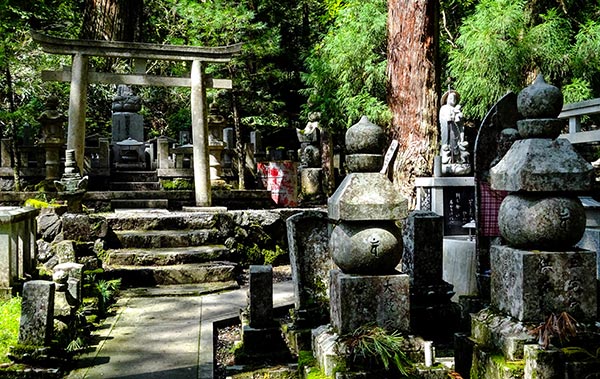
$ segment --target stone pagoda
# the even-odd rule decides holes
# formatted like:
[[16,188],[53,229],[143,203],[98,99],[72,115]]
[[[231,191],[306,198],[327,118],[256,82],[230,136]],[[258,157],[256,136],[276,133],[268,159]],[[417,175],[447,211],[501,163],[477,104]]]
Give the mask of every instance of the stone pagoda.
[[493,245],[490,250],[491,282],[491,307],[472,316],[473,365],[470,378],[583,378],[597,370],[573,361],[574,357],[560,350],[564,345],[597,349],[597,341],[589,346],[584,325],[593,325],[597,318],[596,252],[578,249],[574,247],[583,235],[586,221],[584,209],[576,194],[591,189],[593,169],[574,149],[567,139],[558,138],[564,122],[556,118],[562,109],[563,99],[560,89],[545,83],[540,74],[533,84],[520,92],[517,98],[517,108],[524,118],[516,123],[520,137],[489,173],[492,189],[510,191],[499,208],[498,222],[501,234],[508,245]]
[[410,327],[410,307],[409,276],[395,270],[402,256],[402,233],[395,222],[407,216],[407,204],[385,175],[378,172],[383,164],[382,150],[385,139],[383,130],[363,116],[359,122],[348,129],[345,137],[347,150],[346,163],[349,173],[328,202],[328,216],[333,227],[330,238],[329,247],[334,262],[339,269],[330,270],[330,315],[331,329],[325,326],[313,330],[313,345],[321,367],[329,376],[335,364],[328,361],[328,357],[335,356],[336,335],[347,335],[366,325],[376,325],[395,332],[408,332]]

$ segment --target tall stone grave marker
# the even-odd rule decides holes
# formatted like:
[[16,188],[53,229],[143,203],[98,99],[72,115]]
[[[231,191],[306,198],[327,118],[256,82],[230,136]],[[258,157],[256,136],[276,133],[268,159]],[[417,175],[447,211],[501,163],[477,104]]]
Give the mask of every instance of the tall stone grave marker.
[[334,266],[329,250],[328,220],[326,211],[310,210],[293,215],[286,220],[291,267],[294,285],[295,303],[295,327],[313,327],[322,324],[325,316],[329,314],[329,272]]
[[19,334],[19,343],[24,345],[37,346],[48,346],[51,340],[53,328],[54,294],[55,290],[55,283],[50,281],[34,280],[25,283],[23,287],[23,294]]

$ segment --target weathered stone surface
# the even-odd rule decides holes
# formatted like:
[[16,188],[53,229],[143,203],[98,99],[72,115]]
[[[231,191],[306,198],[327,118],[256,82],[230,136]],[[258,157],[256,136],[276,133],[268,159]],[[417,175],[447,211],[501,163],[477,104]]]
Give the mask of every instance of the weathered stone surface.
[[304,196],[313,196],[321,193],[322,191],[321,185],[322,169],[320,168],[303,168],[300,170],[301,184],[301,194]]
[[379,126],[370,122],[366,116],[362,116],[358,123],[355,124],[348,129],[345,134],[346,148],[348,154],[381,154],[385,141],[385,135],[382,128]]
[[49,242],[42,240],[44,239],[40,239],[36,241],[37,245],[37,258],[38,262],[44,263],[46,262],[52,257],[53,253],[51,244]]
[[499,209],[498,222],[501,234],[508,241],[510,245],[515,247],[544,249],[554,251],[572,248],[581,238],[585,230],[586,218],[584,208],[577,197],[563,197],[532,194],[511,194],[504,199]]
[[493,189],[511,191],[550,192],[586,191],[591,188],[594,172],[593,167],[576,152],[568,140],[560,138],[555,140],[547,139],[525,139],[514,142],[510,149],[501,161],[490,170],[490,181]]
[[388,274],[394,271],[402,256],[402,239],[400,229],[392,221],[372,221],[370,222],[343,222],[333,228],[330,238],[329,245],[333,260],[338,267],[345,273],[364,274]]
[[379,154],[350,154],[345,156],[345,162],[348,172],[355,173],[378,172],[381,168],[384,160],[383,155]]
[[[297,311],[310,309],[316,307],[324,307],[325,314],[328,314],[329,284],[329,272],[334,266],[329,249],[328,221],[326,211],[307,211],[292,216],[286,220],[290,261],[294,285],[295,307]],[[315,319],[306,321],[319,321],[317,316]]]
[[[516,321],[508,315],[502,313],[498,313],[488,307],[476,313],[471,315],[471,337],[482,349],[494,351],[507,351],[511,350],[510,344],[512,343],[511,338],[521,339],[529,343],[533,343],[538,339],[529,334],[526,326],[521,322]],[[518,353],[513,351],[514,356],[523,356],[523,352]]]
[[443,274],[443,217],[433,212],[423,211],[412,211],[404,222],[403,235],[402,272],[409,275],[411,282],[411,286],[421,286],[438,285],[441,283]]
[[23,297],[22,302],[19,335],[19,343],[27,345],[42,346],[48,346],[52,336],[55,284],[49,281],[35,280],[24,283],[23,289]]
[[490,251],[491,267],[491,301],[493,307],[521,321],[534,322],[544,322],[551,313],[567,312],[580,322],[596,320],[597,312],[596,253],[584,250],[578,250],[562,252],[536,251],[521,250],[506,246],[492,246]]
[[54,256],[58,259],[58,263],[76,262],[76,258],[75,243],[71,240],[66,240],[58,243],[54,244],[53,248],[54,252]]
[[563,367],[564,363],[563,358],[563,353],[558,349],[554,348],[546,349],[542,349],[539,345],[535,344],[536,345],[526,345],[524,348],[524,357],[525,361],[524,376],[526,378],[559,378],[563,376]]
[[62,207],[57,210],[57,209],[53,207],[48,207],[50,208],[45,208],[40,211],[40,214],[37,218],[37,232],[40,237],[44,240],[51,243],[54,239],[60,232],[62,228],[62,222],[60,217],[67,209]]
[[524,118],[556,118],[561,112],[563,104],[563,97],[562,93],[557,87],[547,84],[544,79],[542,74],[538,74],[533,84],[520,91],[517,97],[517,106],[519,111]]
[[337,333],[342,334],[351,333],[361,326],[372,323],[391,331],[409,332],[410,323],[410,307],[409,278],[407,274],[367,276],[345,274],[338,270],[330,271],[331,323]]
[[565,125],[565,121],[562,119],[557,119],[526,119],[517,121],[517,126],[519,134],[522,138],[547,138],[554,139],[558,137]]
[[261,328],[271,326],[273,322],[273,272],[271,266],[251,265],[249,269],[249,295],[248,314],[249,326],[252,328]]
[[382,174],[378,173],[352,173],[347,175],[333,195],[328,199],[328,214],[330,219],[337,220],[357,221],[372,220],[399,220],[403,218],[407,215],[407,200],[401,197],[398,191],[394,188],[392,183]]
[[108,230],[108,225],[106,219],[103,217],[95,215],[79,214],[73,214],[69,213],[64,215],[62,219],[64,239],[68,240],[83,241],[94,241],[99,238],[105,238]]

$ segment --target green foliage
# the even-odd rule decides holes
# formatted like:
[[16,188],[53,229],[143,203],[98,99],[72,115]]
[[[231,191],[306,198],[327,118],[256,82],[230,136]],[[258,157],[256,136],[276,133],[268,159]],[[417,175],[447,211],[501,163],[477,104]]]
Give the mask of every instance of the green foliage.
[[349,335],[341,336],[341,340],[346,347],[345,353],[348,362],[361,367],[375,368],[382,366],[385,370],[396,369],[401,377],[409,377],[414,368],[413,364],[408,358],[403,351],[405,344],[405,340],[399,333],[395,332],[390,333],[378,326],[367,325],[359,328]]
[[161,180],[161,187],[165,190],[191,190],[194,188],[194,184],[191,180],[187,179],[180,178],[176,178],[172,180]]
[[387,125],[391,118],[386,102],[386,36],[387,2],[382,0],[370,0],[366,1],[351,1],[344,7],[340,9],[334,23],[306,60],[307,73],[303,78],[308,87],[302,92],[309,96],[307,112],[317,111],[321,112],[321,125],[334,130],[347,128],[357,121],[362,115],[366,115],[374,122],[380,125]]
[[509,90],[515,92],[530,84],[537,72],[543,73],[547,82],[564,88],[566,102],[583,100],[600,95],[600,59],[597,53],[600,43],[600,24],[594,16],[599,11],[598,6],[588,3],[583,7],[575,2],[561,2],[561,8],[555,2],[529,2],[522,0],[481,0],[471,15],[465,18],[459,30],[460,35],[456,40],[456,48],[450,48],[448,68],[450,76],[454,79],[453,86],[461,95],[465,116],[472,118],[482,118],[490,107]]
[[21,297],[14,297],[8,300],[4,300],[0,301],[0,363],[6,363],[10,362],[7,357],[7,353],[9,352],[10,346],[14,346],[17,344],[19,331],[21,308]]
[[242,259],[242,263],[245,265],[255,264],[266,265],[271,265],[276,263],[277,259],[287,254],[287,252],[278,245],[276,245],[274,250],[258,247],[260,246],[255,243],[250,246],[238,245],[238,250],[242,252],[243,256]]
[[121,283],[121,278],[117,279],[109,280],[100,279],[94,284],[95,288],[95,292],[97,296],[98,300],[98,306],[100,314],[106,314],[110,306],[114,301],[116,296],[118,295]]
[[24,204],[25,207],[31,207],[39,209],[51,207],[57,207],[61,206],[61,204],[55,203],[53,198],[50,202],[42,201],[44,200],[32,199],[27,199]]

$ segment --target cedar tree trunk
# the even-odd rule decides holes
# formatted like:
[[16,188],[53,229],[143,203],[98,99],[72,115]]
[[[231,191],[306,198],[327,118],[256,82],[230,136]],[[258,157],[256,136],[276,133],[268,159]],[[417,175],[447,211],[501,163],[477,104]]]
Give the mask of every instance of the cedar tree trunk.
[[388,7],[388,103],[392,112],[391,136],[399,141],[398,153],[394,166],[393,180],[395,185],[414,207],[414,179],[418,176],[430,176],[433,169],[433,158],[438,152],[438,91],[439,87],[438,60],[438,24],[437,20],[438,0],[388,0]]

